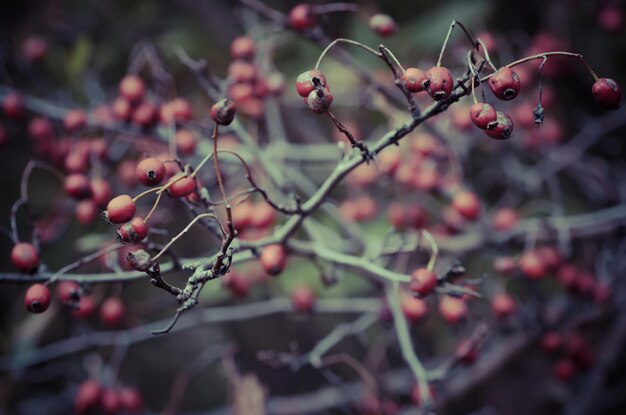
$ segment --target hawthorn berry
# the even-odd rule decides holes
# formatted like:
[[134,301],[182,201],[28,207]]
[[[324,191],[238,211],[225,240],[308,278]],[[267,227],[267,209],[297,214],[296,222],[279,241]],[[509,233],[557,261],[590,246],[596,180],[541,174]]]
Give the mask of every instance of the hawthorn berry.
[[136,211],[136,204],[129,195],[120,195],[110,200],[104,213],[105,218],[110,222],[116,224],[121,224],[131,219],[134,215]]
[[237,111],[237,105],[232,99],[224,98],[213,105],[211,109],[211,117],[217,124],[222,125],[227,125],[231,124],[234,119],[235,115]]
[[541,258],[536,251],[531,250],[525,252],[521,257],[519,261],[519,265],[522,272],[526,277],[532,280],[536,280],[544,277],[546,272],[546,268],[544,263]]
[[457,346],[455,353],[455,358],[459,359],[459,361],[465,365],[470,365],[475,362],[479,355],[479,351],[478,346],[475,342],[470,339],[465,339],[460,342]]
[[31,243],[21,242],[14,246],[11,252],[11,260],[14,266],[22,272],[27,273],[33,272],[38,268],[40,263],[38,251]]
[[131,102],[137,102],[142,100],[145,94],[145,85],[143,80],[137,75],[129,74],[122,79],[119,84],[119,91],[120,95],[126,99]]
[[490,123],[486,130],[485,129],[485,134],[490,137],[496,139],[508,139],[512,137],[514,124],[511,118],[505,113],[500,111],[496,111],[497,116],[496,123]]
[[104,414],[109,415],[113,415],[119,413],[122,408],[120,397],[117,391],[113,389],[106,388],[101,391],[100,398],[100,406]]
[[469,191],[460,191],[453,196],[452,203],[452,207],[462,216],[466,219],[470,220],[474,220],[478,217],[480,213],[481,205],[480,201],[477,196],[473,193]]
[[91,379],[89,379],[82,382],[79,386],[74,399],[74,408],[77,414],[82,415],[86,415],[99,406],[101,393],[101,387],[98,381]]
[[132,119],[133,123],[143,128],[147,128],[151,126],[156,123],[158,116],[159,111],[155,104],[148,101],[144,101],[135,108],[132,114]]
[[315,293],[311,287],[305,284],[298,284],[294,289],[291,294],[291,299],[294,309],[299,312],[307,312],[311,311],[314,305],[316,296],[315,297]]
[[79,300],[74,306],[71,312],[74,317],[80,319],[85,319],[89,317],[93,314],[97,307],[96,303],[92,296],[86,295],[82,295]]
[[129,121],[132,116],[132,106],[130,101],[124,97],[118,97],[111,103],[111,110],[113,115],[115,119],[122,121]]
[[480,102],[472,105],[469,110],[471,120],[478,128],[483,129],[487,129],[490,124],[497,122],[497,115],[496,111],[493,106],[487,103],[480,103]]
[[135,172],[136,178],[142,185],[150,187],[155,186],[161,183],[165,176],[166,170],[163,162],[156,158],[152,157],[143,160],[138,163]]
[[167,188],[168,192],[172,197],[176,198],[180,198],[185,197],[192,193],[196,188],[196,181],[191,177],[187,176],[177,179],[170,179],[175,181]]
[[491,225],[495,230],[500,231],[508,231],[514,228],[517,224],[519,217],[517,211],[511,208],[505,208],[497,209],[493,215],[491,221]]
[[125,308],[123,303],[121,299],[117,297],[109,297],[101,304],[100,309],[100,317],[101,321],[105,326],[110,327],[114,327],[119,326],[122,322],[125,316]]
[[230,63],[228,69],[229,81],[236,83],[246,83],[253,82],[257,77],[257,72],[256,67],[252,64],[248,62],[240,60],[237,60]]
[[194,154],[196,150],[197,144],[197,140],[193,133],[187,130],[179,130],[175,135],[175,142],[178,153],[182,156],[190,156]]
[[238,272],[231,269],[229,273],[224,276],[223,281],[225,287],[229,289],[234,296],[242,298],[247,296],[250,290],[250,282],[248,278]]
[[2,108],[6,116],[11,119],[20,119],[24,115],[25,109],[24,99],[19,93],[13,92],[5,96],[2,104]]
[[51,300],[51,294],[49,290],[45,285],[41,284],[34,284],[29,287],[25,294],[24,301],[25,308],[29,311],[33,313],[41,313],[47,310],[50,304]]
[[75,109],[77,110],[71,110],[67,112],[63,118],[63,124],[65,129],[69,132],[75,132],[84,127],[87,123],[87,117],[86,113],[82,110]]
[[499,293],[494,296],[491,300],[491,307],[493,312],[496,317],[502,319],[507,317],[515,313],[517,306],[514,298],[510,295],[506,293]]
[[265,202],[254,204],[252,214],[250,218],[250,226],[258,228],[266,228],[270,226],[274,223],[276,215],[276,210],[269,204]]
[[412,92],[420,92],[424,90],[424,85],[428,79],[427,75],[422,70],[417,68],[412,67],[406,69],[402,77],[403,84],[407,91]]
[[426,79],[423,84],[423,89],[427,91],[434,100],[439,101],[446,99],[451,95],[454,84],[454,80],[451,73],[446,67],[436,66],[429,69],[426,73]]
[[283,271],[285,267],[287,262],[287,258],[285,249],[282,245],[278,244],[272,244],[274,245],[269,245],[263,248],[260,255],[260,260],[261,266],[266,273],[270,275],[275,276],[279,274]]
[[392,35],[396,33],[398,29],[397,25],[393,18],[388,15],[380,13],[377,13],[371,17],[368,24],[371,30],[372,30],[382,37],[387,37]]
[[308,97],[311,92],[319,88],[323,88],[327,86],[327,82],[325,77],[323,73],[318,70],[314,69],[302,73],[297,77],[296,82],[296,89],[298,94],[304,98]]
[[232,218],[233,224],[235,228],[238,232],[242,231],[252,224],[254,213],[254,207],[252,203],[248,202],[244,202],[237,205],[232,208]]
[[31,63],[38,63],[42,61],[46,56],[48,52],[48,45],[46,39],[40,36],[32,35],[27,37],[24,41],[21,46],[21,53],[25,60]]
[[562,348],[563,344],[562,337],[558,332],[552,331],[547,331],[542,337],[540,341],[541,348],[546,352],[552,354],[556,353]]
[[90,184],[92,192],[92,199],[95,204],[99,207],[104,207],[111,199],[112,194],[112,190],[111,186],[109,182],[103,179],[93,179]]
[[91,183],[87,176],[83,174],[79,173],[74,173],[67,176],[65,180],[64,186],[65,190],[68,195],[77,199],[86,199],[92,197],[92,190]]
[[81,289],[79,284],[73,281],[60,281],[56,288],[56,296],[59,302],[63,304],[73,306],[78,304],[81,298]]
[[140,217],[134,217],[131,221],[119,227],[117,231],[118,236],[121,241],[127,243],[134,242],[138,242],[142,240],[147,236],[148,232],[148,226],[144,220]]
[[327,87],[322,88],[318,88],[312,91],[305,100],[309,109],[318,114],[323,114],[327,112],[331,105],[333,101],[333,95]]
[[422,296],[426,296],[433,292],[437,285],[437,276],[435,272],[426,268],[417,268],[411,275],[410,289],[414,292]]
[[256,52],[256,46],[254,41],[251,37],[247,36],[239,36],[232,41],[230,47],[230,54],[233,59],[251,60],[254,56]]
[[131,387],[127,387],[119,391],[119,397],[122,408],[131,414],[141,413],[143,408],[143,400],[142,396],[137,389]]
[[592,85],[592,92],[598,105],[603,109],[616,110],[620,107],[621,95],[621,87],[613,79],[607,78],[600,78]]
[[291,9],[288,16],[288,21],[289,25],[293,30],[298,31],[302,31],[313,28],[317,25],[317,15],[310,4],[298,4]]
[[520,79],[516,72],[507,66],[499,68],[488,80],[488,84],[491,90],[496,97],[502,100],[512,100],[519,94],[520,88]]
[[575,367],[570,359],[564,358],[555,363],[553,369],[554,375],[558,380],[563,381],[568,381],[574,376],[575,372]]
[[428,307],[427,303],[423,299],[415,298],[409,295],[404,295],[401,299],[400,305],[402,311],[405,316],[411,323],[415,323],[424,318],[428,313]]
[[467,305],[463,299],[458,298],[446,295],[444,295],[439,302],[439,311],[441,315],[448,323],[453,324],[457,324],[465,318],[467,314]]
[[493,262],[493,267],[494,271],[498,273],[507,275],[513,273],[517,266],[513,258],[509,257],[497,257]]

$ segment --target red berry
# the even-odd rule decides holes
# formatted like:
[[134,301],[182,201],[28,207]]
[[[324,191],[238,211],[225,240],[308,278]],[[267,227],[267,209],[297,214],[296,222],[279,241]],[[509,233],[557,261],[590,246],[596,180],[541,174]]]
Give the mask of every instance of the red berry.
[[316,296],[315,297],[315,293],[311,287],[305,284],[300,284],[295,287],[291,294],[291,298],[294,309],[299,312],[307,312],[311,311],[314,305]]
[[405,88],[410,92],[420,92],[424,90],[424,85],[428,79],[427,75],[421,69],[410,67],[412,68],[407,68],[402,77],[403,83]]
[[158,118],[158,109],[155,105],[148,101],[144,101],[135,109],[132,115],[132,122],[143,128],[148,128],[155,124]]
[[123,223],[131,219],[134,215],[136,211],[136,204],[129,195],[121,195],[114,198],[108,203],[107,208],[105,212],[105,216],[111,223],[118,224]]
[[496,139],[508,139],[512,137],[514,124],[511,118],[505,113],[500,111],[496,111],[497,116],[497,120],[495,124],[493,123],[490,124],[485,131],[485,134],[490,137]]
[[410,289],[415,292],[422,296],[426,296],[433,292],[437,285],[437,276],[435,272],[426,268],[417,268],[411,275]]
[[159,113],[160,122],[167,124],[174,122],[183,122],[193,120],[193,112],[190,103],[186,100],[182,98],[176,98],[171,101],[162,104]]
[[286,265],[287,259],[286,252],[283,246],[278,244],[274,244],[266,246],[262,249],[260,257],[260,262],[263,269],[266,273],[270,275],[275,276],[281,273],[284,269]]
[[171,196],[175,198],[180,198],[185,197],[192,193],[196,188],[196,182],[193,177],[186,176],[188,177],[184,177],[176,179],[175,178],[171,179],[174,182],[168,187],[168,191]]
[[520,259],[519,264],[521,270],[526,277],[532,280],[536,280],[541,278],[545,276],[546,270],[545,266],[541,258],[536,251],[526,251]]
[[93,179],[91,182],[92,195],[92,199],[95,204],[99,207],[104,207],[111,200],[112,192],[111,186],[109,182],[105,180],[101,179]]
[[436,66],[428,70],[426,73],[427,78],[423,85],[424,88],[434,100],[439,101],[448,98],[452,92],[454,84],[454,80],[451,73],[446,67]]
[[563,381],[568,381],[573,377],[575,373],[575,369],[573,364],[570,359],[562,359],[555,363],[553,369],[554,375],[558,380]]
[[21,52],[23,57],[28,61],[32,63],[37,63],[42,61],[47,55],[48,49],[47,41],[42,36],[31,35],[22,43],[21,48]]
[[404,295],[401,299],[400,305],[402,311],[405,316],[411,323],[415,323],[422,319],[427,315],[428,311],[428,306],[426,302],[421,299],[415,298],[409,295]]
[[34,117],[30,122],[28,126],[28,135],[36,141],[40,142],[51,141],[54,137],[54,128],[52,124],[48,119],[41,117]]
[[276,210],[272,206],[265,202],[261,202],[254,205],[253,208],[252,214],[250,218],[250,226],[258,228],[266,228],[270,226],[274,223],[276,215]]
[[318,88],[312,91],[305,100],[306,103],[310,110],[318,114],[323,114],[327,112],[331,105],[333,101],[333,95],[327,87],[322,88]]
[[553,354],[557,352],[562,348],[563,344],[561,336],[558,332],[550,331],[544,334],[541,339],[540,343],[543,350],[548,353]]
[[624,19],[624,13],[621,6],[617,5],[608,4],[603,7],[600,11],[598,15],[598,24],[603,30],[610,31],[617,31],[623,27]]
[[78,415],[85,415],[98,406],[100,402],[101,388],[100,384],[96,380],[90,379],[83,381],[79,386],[74,401],[74,408]]
[[87,173],[89,169],[90,163],[90,156],[88,151],[83,147],[77,147],[69,152],[65,158],[64,163],[65,170],[69,173]]
[[123,97],[118,97],[112,102],[111,107],[112,112],[114,117],[119,120],[124,121],[129,121],[132,115],[132,106],[129,100]]
[[594,288],[593,296],[595,302],[601,305],[607,305],[611,300],[613,295],[613,291],[610,286],[603,282],[597,282]]
[[70,133],[75,132],[83,128],[87,123],[87,117],[86,113],[82,110],[75,109],[77,110],[71,110],[66,113],[63,119],[63,124],[65,129]]
[[240,232],[250,226],[253,220],[254,211],[254,207],[252,203],[248,202],[244,202],[232,208],[232,216],[233,224],[236,230]]
[[229,273],[224,276],[223,281],[224,285],[229,289],[234,296],[239,297],[246,297],[250,290],[250,280],[238,272],[231,269]]
[[6,95],[2,103],[2,108],[7,117],[14,119],[19,119],[23,116],[25,111],[24,100],[20,94],[13,92]]
[[121,299],[117,297],[109,297],[101,304],[100,311],[100,318],[102,322],[105,326],[111,327],[115,327],[121,324],[125,316],[125,308],[123,303]]
[[491,301],[491,307],[494,313],[497,318],[505,318],[515,313],[517,306],[515,301],[513,297],[505,293],[501,293],[494,296]]
[[117,391],[110,389],[105,389],[101,391],[100,398],[100,406],[104,414],[110,415],[117,414],[122,408],[120,397]]
[[25,308],[29,311],[33,313],[41,313],[47,310],[50,304],[51,298],[51,294],[49,290],[45,285],[41,284],[34,284],[29,287],[25,294],[24,301]]
[[503,274],[511,274],[516,268],[516,264],[512,257],[497,257],[493,263],[493,267],[494,271]]
[[598,105],[603,109],[616,110],[620,107],[621,95],[621,88],[613,79],[605,78],[600,78],[592,85],[592,92]]
[[480,213],[481,205],[480,201],[477,196],[473,193],[468,191],[462,191],[455,194],[452,201],[452,206],[460,215],[469,220],[474,220],[478,217]]
[[74,173],[67,176],[65,180],[64,186],[65,190],[68,195],[77,199],[86,199],[92,197],[92,192],[91,183],[87,176],[83,174],[79,173]]
[[120,401],[122,408],[132,414],[141,413],[143,408],[143,401],[142,396],[137,389],[130,387],[126,387],[119,392]]
[[145,222],[141,217],[134,217],[131,221],[119,227],[117,231],[118,236],[121,241],[126,243],[142,241],[147,236],[148,232],[148,226]]
[[92,297],[87,295],[83,295],[75,306],[72,310],[72,315],[79,319],[84,319],[90,317],[95,311],[97,306],[95,301]]
[[144,96],[145,92],[145,85],[143,80],[139,76],[130,74],[132,75],[126,75],[120,82],[119,87],[119,91],[120,95],[126,99],[131,102],[137,102],[142,100]]
[[303,97],[308,97],[311,92],[318,88],[323,88],[327,86],[327,82],[325,77],[323,73],[318,70],[314,69],[302,73],[297,77],[296,82],[296,89],[299,95]]
[[81,289],[79,284],[73,281],[60,281],[56,288],[56,294],[58,301],[63,304],[72,306],[78,304],[81,298]]
[[558,282],[565,288],[573,292],[577,290],[578,271],[576,267],[570,264],[565,263],[560,266],[557,271],[556,276]]
[[511,208],[499,208],[494,214],[491,221],[491,225],[495,230],[500,231],[508,231],[512,229],[516,226],[519,219],[517,212]]
[[501,100],[512,100],[519,94],[520,88],[520,81],[519,77],[515,71],[508,67],[502,67],[491,76],[488,81],[489,86],[494,95]]
[[23,242],[15,244],[11,252],[11,260],[14,266],[20,270],[21,272],[28,273],[35,271],[39,266],[40,262],[37,250],[32,244]]
[[217,124],[222,125],[227,125],[231,124],[234,119],[235,115],[237,111],[237,106],[233,100],[226,98],[224,98],[213,105],[211,109],[211,117]]
[[161,183],[165,176],[166,170],[163,162],[155,158],[147,158],[138,163],[136,169],[136,177],[139,182],[145,186],[149,186],[150,187],[155,186]]
[[176,147],[178,152],[181,156],[190,156],[194,154],[196,150],[197,140],[193,133],[187,130],[181,130],[176,133],[175,138]]
[[476,343],[469,339],[467,339],[460,342],[457,347],[455,351],[455,358],[459,359],[459,361],[465,365],[470,365],[474,363],[478,357],[479,353],[479,350]]
[[495,123],[497,120],[497,115],[496,111],[493,106],[487,103],[476,103],[471,106],[469,111],[471,120],[478,128],[482,129],[486,129],[491,123]]
[[236,60],[239,59],[247,60],[251,60],[254,56],[256,52],[256,46],[254,41],[251,37],[245,36],[241,36],[236,38],[231,42],[230,49],[231,57]]
[[306,4],[299,4],[292,8],[289,14],[288,19],[289,26],[296,31],[302,31],[313,28],[317,25],[317,16],[313,9],[312,5]]
[[442,316],[448,323],[453,324],[457,324],[466,317],[467,313],[467,306],[464,300],[462,299],[445,295],[440,299],[439,304],[439,311]]
[[386,37],[390,36],[396,33],[398,29],[397,25],[393,18],[385,14],[379,13],[372,16],[369,21],[369,25],[370,29],[374,31],[381,36]]

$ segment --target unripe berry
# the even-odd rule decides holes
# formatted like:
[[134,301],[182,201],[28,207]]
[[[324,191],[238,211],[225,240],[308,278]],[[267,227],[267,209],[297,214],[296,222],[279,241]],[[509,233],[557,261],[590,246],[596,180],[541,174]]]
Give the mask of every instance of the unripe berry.
[[275,244],[266,246],[262,249],[260,257],[260,262],[263,269],[266,273],[270,275],[275,276],[279,274],[283,271],[285,267],[287,262],[287,258],[285,250],[283,246],[278,244]]
[[523,274],[528,278],[532,280],[536,280],[541,278],[545,276],[546,270],[545,266],[542,260],[538,254],[534,251],[527,251],[521,256],[519,263],[520,268]]
[[145,85],[143,80],[139,76],[130,74],[132,75],[126,75],[120,82],[119,87],[119,91],[120,95],[126,99],[131,102],[137,102],[142,100],[144,96],[145,92]]
[[148,232],[148,226],[144,220],[140,217],[134,217],[131,221],[119,227],[117,231],[118,236],[121,241],[126,243],[142,241],[147,236]]
[[82,415],[88,414],[92,410],[99,406],[101,391],[101,385],[95,380],[90,379],[83,381],[79,386],[74,401],[74,408],[77,414]]
[[137,164],[136,171],[135,171],[137,180],[142,184],[149,187],[155,186],[161,183],[165,176],[166,170],[163,162],[155,158],[151,157],[143,160]]
[[460,215],[469,220],[474,220],[478,217],[480,213],[481,205],[480,201],[477,196],[473,193],[468,191],[462,191],[455,194],[452,201],[452,206]]
[[217,124],[222,125],[227,125],[231,124],[234,119],[235,115],[237,111],[237,106],[233,100],[226,98],[224,98],[213,105],[211,109],[211,117]]
[[491,301],[491,307],[493,312],[496,317],[501,319],[509,316],[515,313],[517,306],[514,298],[508,294],[504,293],[499,293],[494,296]]
[[129,195],[121,195],[112,199],[108,204],[105,213],[106,219],[112,223],[117,224],[123,223],[131,219],[134,215],[136,211],[136,204]]
[[250,37],[246,36],[241,36],[234,39],[231,43],[230,48],[230,52],[231,56],[234,60],[241,59],[245,60],[249,60],[253,59],[256,52],[256,48],[254,40]]
[[23,242],[15,244],[11,252],[11,260],[14,266],[20,270],[21,272],[28,273],[35,271],[39,266],[40,262],[37,250],[32,244]]
[[613,79],[605,78],[600,78],[592,85],[592,91],[597,103],[601,108],[611,110],[616,110],[620,107],[621,95],[621,88]]
[[439,304],[439,311],[441,315],[448,323],[453,324],[457,324],[466,317],[467,313],[467,306],[464,300],[454,297],[445,295],[440,299]]
[[81,289],[79,284],[73,281],[60,281],[56,288],[56,295],[59,302],[66,305],[72,306],[77,305],[81,298]]
[[179,179],[170,179],[175,182],[169,186],[167,190],[172,197],[176,198],[180,198],[185,197],[192,193],[196,188],[196,181],[191,177],[187,176]]
[[420,92],[424,90],[424,85],[428,79],[427,75],[421,69],[410,67],[412,68],[407,68],[402,77],[404,87],[410,92]]
[[478,128],[483,129],[487,129],[490,123],[495,123],[497,120],[497,115],[496,111],[493,106],[487,103],[476,103],[471,106],[469,111],[471,120]]
[[317,25],[317,16],[313,9],[312,5],[306,4],[298,4],[292,8],[288,16],[288,21],[289,25],[293,30],[298,31],[302,31],[313,28]]
[[504,139],[508,139],[512,137],[514,124],[511,118],[505,113],[500,111],[496,111],[497,117],[496,126],[491,123],[485,131],[486,135],[492,138],[501,140]]
[[410,289],[414,292],[418,293],[422,296],[426,296],[433,292],[437,285],[437,276],[435,272],[426,268],[417,268],[411,275]]
[[393,18],[385,14],[379,13],[372,16],[369,21],[369,25],[370,29],[376,32],[381,36],[386,37],[390,36],[396,33],[398,29],[397,25]]
[[309,94],[305,101],[310,110],[318,114],[323,114],[327,112],[331,105],[333,101],[333,95],[327,87],[316,89]]
[[41,284],[32,284],[26,292],[24,299],[25,308],[29,311],[33,313],[41,313],[47,310],[50,304],[51,298],[51,294],[49,290],[45,285]]
[[296,286],[292,292],[291,297],[292,303],[295,310],[299,312],[307,312],[311,311],[315,303],[315,292],[309,286],[304,284],[299,284],[301,285]]
[[65,191],[68,195],[77,199],[86,199],[92,197],[92,192],[91,183],[89,179],[84,174],[78,173],[73,173],[66,177],[64,185]]
[[519,94],[520,88],[520,81],[519,77],[515,71],[508,67],[502,67],[491,76],[488,81],[489,86],[494,95],[501,100],[512,100]]
[[323,88],[327,86],[327,82],[325,77],[323,73],[318,70],[314,69],[302,73],[297,77],[296,82],[296,89],[298,94],[304,98],[308,97],[311,92],[318,88]]
[[143,406],[143,400],[141,395],[137,389],[130,387],[126,387],[119,392],[120,401],[122,408],[131,414],[137,414],[142,412]]
[[120,298],[116,297],[109,297],[101,304],[100,311],[100,317],[101,321],[105,326],[110,327],[114,327],[119,326],[122,322],[125,316],[125,308]]
[[446,99],[451,95],[454,84],[454,80],[451,73],[446,67],[436,66],[429,69],[426,73],[427,79],[424,83],[423,87],[435,101],[440,101]]
[[403,295],[400,303],[401,309],[406,318],[412,323],[415,323],[424,318],[428,313],[428,306],[426,302],[421,299],[415,298],[409,295]]

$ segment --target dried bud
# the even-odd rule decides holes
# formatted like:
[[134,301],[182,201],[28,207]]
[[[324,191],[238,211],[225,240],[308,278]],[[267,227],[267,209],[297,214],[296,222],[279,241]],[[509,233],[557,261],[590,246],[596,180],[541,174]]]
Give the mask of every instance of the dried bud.
[[141,249],[134,252],[129,252],[126,257],[126,260],[130,266],[134,269],[138,271],[147,272],[151,268],[154,263],[151,258],[150,254],[144,250]]

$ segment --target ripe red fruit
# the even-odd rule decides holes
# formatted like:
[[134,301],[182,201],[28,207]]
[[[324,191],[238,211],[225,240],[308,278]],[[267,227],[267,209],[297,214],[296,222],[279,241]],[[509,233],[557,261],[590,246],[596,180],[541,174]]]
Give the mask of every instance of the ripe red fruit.
[[435,272],[426,268],[417,268],[411,275],[410,289],[414,292],[418,293],[422,296],[426,296],[433,292],[437,285],[437,276]]
[[511,118],[505,113],[500,111],[496,111],[497,115],[497,121],[495,125],[492,122],[485,131],[486,135],[492,138],[501,140],[502,139],[508,139],[512,137],[514,124]]
[[107,181],[102,179],[93,179],[91,182],[92,195],[92,199],[95,204],[99,207],[104,207],[111,200],[112,192],[111,184]]
[[175,135],[175,140],[176,146],[178,153],[182,156],[190,156],[195,153],[197,144],[197,140],[193,133],[187,130],[179,130]]
[[439,302],[439,311],[441,315],[448,323],[453,324],[457,324],[466,317],[467,313],[467,306],[464,300],[446,295],[441,298]]
[[574,292],[578,289],[577,283],[578,275],[578,271],[576,267],[570,264],[564,263],[558,269],[556,275],[557,281],[565,288],[573,292]]
[[100,311],[100,318],[102,322],[105,326],[111,327],[115,327],[121,324],[125,316],[125,308],[123,303],[121,299],[117,297],[109,297],[101,304]]
[[250,226],[253,220],[252,218],[254,214],[254,207],[252,203],[248,202],[244,202],[238,205],[237,205],[232,208],[232,216],[233,224],[236,230],[240,232]]
[[250,218],[250,226],[258,228],[267,228],[273,224],[276,216],[276,210],[272,206],[265,202],[262,202],[254,204],[252,214]]
[[23,242],[15,244],[11,252],[11,260],[14,266],[20,270],[21,272],[28,273],[35,271],[39,266],[40,262],[37,250],[32,244]]
[[452,200],[452,206],[460,215],[469,220],[477,219],[480,213],[481,205],[480,201],[477,196],[473,193],[468,191],[462,191],[455,194]]
[[390,36],[396,33],[398,29],[397,25],[393,18],[388,15],[380,13],[377,13],[371,17],[369,21],[369,25],[370,29],[376,32],[381,36],[386,37]]
[[217,124],[222,125],[227,125],[231,124],[234,119],[235,115],[237,111],[237,106],[233,100],[226,98],[224,98],[213,105],[211,109],[211,117]]
[[148,101],[144,101],[132,112],[132,121],[137,125],[143,128],[148,128],[155,124],[157,120],[159,112],[157,107],[152,103]]
[[21,52],[24,59],[31,63],[37,63],[42,61],[46,57],[48,50],[48,46],[46,41],[43,37],[35,35],[31,35],[25,39],[21,46]]
[[223,282],[225,286],[229,289],[234,296],[239,297],[246,297],[250,290],[250,282],[248,278],[238,272],[231,269],[231,271],[223,277]]
[[604,282],[598,281],[595,286],[593,293],[594,301],[601,305],[605,305],[611,301],[613,294],[612,288]]
[[141,395],[137,389],[130,387],[126,387],[119,392],[119,397],[122,408],[132,414],[136,414],[142,412],[143,406],[143,400]]
[[404,87],[410,92],[420,92],[424,90],[424,84],[428,79],[427,75],[420,69],[411,67],[406,69],[402,77]]
[[183,122],[193,120],[193,112],[190,103],[186,100],[182,98],[176,98],[171,101],[162,104],[159,113],[160,122],[167,124],[174,122]]
[[575,369],[573,364],[570,359],[562,359],[555,363],[553,369],[554,375],[558,380],[563,381],[567,381],[571,379],[575,373]]
[[515,299],[511,295],[504,293],[499,293],[494,296],[491,301],[491,307],[493,312],[496,317],[501,319],[509,316],[515,313],[517,307]]
[[118,97],[112,102],[111,106],[111,110],[113,114],[114,118],[123,121],[129,121],[132,115],[132,106],[129,100],[123,97]]
[[92,192],[91,183],[87,176],[83,174],[79,173],[73,173],[66,177],[64,185],[65,191],[68,195],[77,199],[86,199],[92,197]]
[[452,92],[454,84],[454,80],[451,73],[446,67],[436,66],[428,70],[426,73],[427,78],[423,85],[424,88],[434,100],[439,101],[448,98]]
[[153,157],[142,160],[142,161],[138,163],[135,171],[137,180],[145,186],[151,187],[160,184],[165,176],[166,170],[163,162]]
[[33,313],[41,313],[47,310],[50,304],[51,298],[51,294],[49,290],[45,285],[41,284],[34,284],[29,287],[25,294],[24,301],[25,308],[29,311]]
[[97,306],[95,301],[92,297],[87,295],[83,295],[75,306],[72,310],[72,315],[77,318],[84,319],[90,317],[95,311]]
[[541,258],[536,251],[526,251],[522,256],[519,261],[519,265],[521,270],[526,277],[532,280],[536,280],[541,278],[545,276],[546,270],[545,266]]
[[281,273],[284,269],[286,265],[287,259],[286,252],[283,246],[278,244],[274,244],[266,246],[262,249],[260,257],[260,262],[263,269],[266,273],[270,275],[275,276]]
[[28,135],[34,140],[38,142],[43,142],[51,140],[54,138],[54,128],[51,122],[47,118],[39,117],[34,117],[30,122],[28,126]]
[[100,398],[100,406],[104,414],[110,415],[117,414],[122,408],[120,397],[117,391],[113,389],[105,389],[101,391]]
[[230,53],[232,58],[236,60],[239,59],[247,60],[251,60],[254,56],[256,52],[256,46],[254,41],[251,37],[247,36],[241,36],[236,38],[231,42],[230,49]]
[[592,85],[592,91],[597,103],[601,108],[611,110],[616,110],[620,107],[621,95],[621,88],[613,79],[605,78],[600,78]]
[[488,84],[491,90],[496,97],[502,100],[512,100],[519,94],[520,88],[520,79],[516,72],[508,67],[502,67],[491,76],[488,81]]
[[563,342],[561,336],[558,332],[551,331],[545,333],[542,337],[540,342],[542,349],[548,353],[553,354],[559,351],[563,347]]
[[86,113],[82,110],[75,109],[77,110],[71,110],[66,113],[63,119],[63,124],[65,129],[70,133],[75,132],[84,127],[87,123],[87,117]]
[[333,96],[327,86],[323,88],[318,88],[312,91],[305,100],[306,103],[310,110],[318,114],[323,114],[327,112],[331,105],[333,101]]
[[500,208],[494,213],[491,221],[491,225],[495,230],[500,231],[507,231],[513,229],[517,224],[519,217],[517,213],[518,212],[511,208]]
[[291,9],[288,17],[288,21],[289,25],[293,30],[298,31],[303,31],[307,29],[314,28],[317,24],[317,16],[313,9],[312,5],[306,4],[298,4]]
[[232,62],[231,62],[228,68],[228,76],[230,81],[234,83],[244,83],[253,82],[257,76],[257,72],[256,67],[252,64],[245,61],[237,60]]
[[600,11],[598,15],[597,21],[599,26],[604,30],[609,31],[615,31],[619,30],[623,27],[624,21],[624,12],[620,6],[616,4],[606,4]]
[[296,82],[296,89],[298,94],[304,98],[308,97],[311,92],[318,88],[323,88],[327,86],[327,82],[325,77],[323,73],[318,70],[314,69],[302,73],[297,77]]
[[79,386],[74,401],[74,408],[78,415],[87,415],[91,410],[96,408],[100,404],[101,386],[97,381],[92,379],[84,380]]
[[179,179],[170,179],[175,182],[168,187],[168,191],[171,196],[175,198],[179,198],[186,197],[194,191],[196,187],[196,181],[191,177],[187,176]]
[[471,120],[478,128],[483,129],[487,129],[490,124],[497,122],[497,115],[496,111],[493,106],[487,103],[476,103],[471,106],[469,111]]
[[106,219],[112,223],[117,224],[123,223],[131,219],[134,215],[136,211],[136,204],[129,195],[119,195],[111,200],[108,204],[105,213]]
[[90,163],[90,157],[89,153],[86,149],[81,147],[78,147],[73,149],[69,152],[65,158],[64,163],[65,170],[69,173],[87,173],[89,169]]
[[126,99],[131,102],[137,102],[142,100],[144,96],[145,92],[145,85],[143,80],[139,76],[130,74],[132,75],[127,75],[120,81],[119,86],[119,91],[120,95]]
[[311,311],[315,303],[315,293],[312,288],[305,284],[301,284],[296,286],[292,292],[291,297],[292,303],[295,310],[299,312],[306,312]]
[[120,226],[117,231],[118,236],[121,241],[126,243],[142,241],[148,234],[148,226],[145,222],[141,217],[135,217],[130,221]]
[[497,257],[493,262],[493,267],[494,271],[503,274],[511,274],[515,269],[517,265],[514,260],[510,257]]
[[81,296],[81,289],[79,284],[73,281],[60,281],[56,288],[56,294],[58,301],[63,304],[72,306],[77,304],[80,300]]
[[478,357],[479,353],[478,345],[470,339],[465,339],[460,342],[457,347],[455,351],[455,358],[459,359],[462,364],[466,365],[470,365],[474,363]]
[[6,95],[2,103],[2,108],[5,114],[8,118],[15,119],[20,119],[24,114],[25,109],[24,104],[24,99],[20,94],[13,92]]
[[401,299],[400,305],[402,311],[405,316],[411,323],[415,323],[422,319],[427,315],[428,311],[428,306],[426,302],[421,299],[415,298],[409,295],[404,295]]

